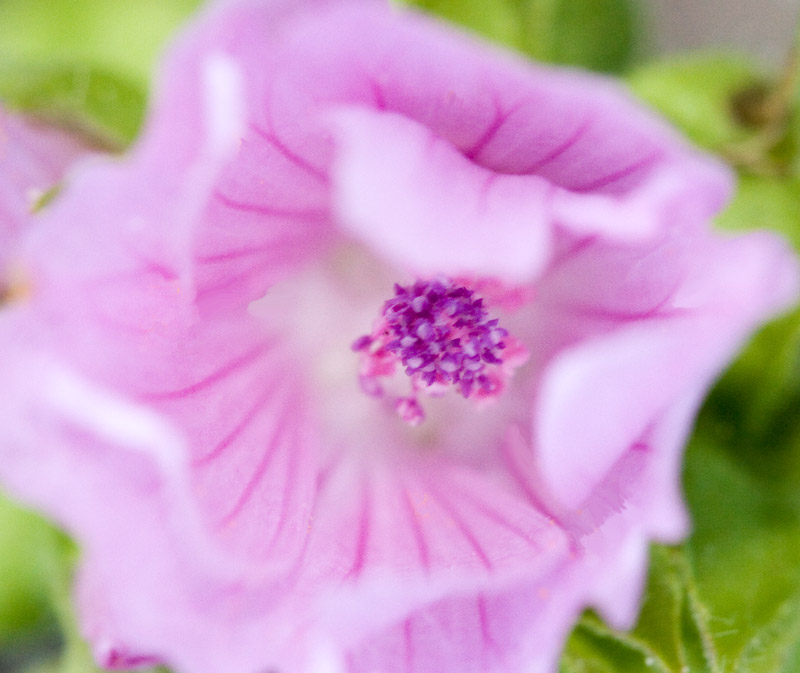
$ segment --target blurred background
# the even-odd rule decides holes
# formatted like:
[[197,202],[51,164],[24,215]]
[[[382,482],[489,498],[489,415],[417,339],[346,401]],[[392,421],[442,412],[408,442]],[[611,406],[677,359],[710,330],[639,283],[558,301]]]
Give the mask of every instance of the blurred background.
[[650,54],[666,54],[711,47],[716,47],[751,53],[757,57],[765,64],[778,65],[785,59],[787,50],[793,39],[797,25],[800,2],[796,0],[647,0],[641,3],[645,21],[645,32],[649,39]]

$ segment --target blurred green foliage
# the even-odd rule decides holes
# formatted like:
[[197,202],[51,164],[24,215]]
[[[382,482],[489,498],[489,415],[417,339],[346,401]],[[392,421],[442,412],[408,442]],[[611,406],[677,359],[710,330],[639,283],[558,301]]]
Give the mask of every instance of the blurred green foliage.
[[620,72],[629,64],[634,46],[636,20],[635,3],[631,0],[398,0],[449,20],[500,44],[510,47],[539,60],[576,66],[605,72]]
[[737,121],[732,110],[734,94],[750,86],[760,78],[752,63],[742,57],[717,54],[701,54],[697,55],[684,55],[642,67],[630,74],[627,80],[634,92],[669,119],[697,144],[717,153],[727,146],[740,142],[752,135],[752,130]]
[[0,98],[7,105],[80,132],[97,144],[110,149],[122,148],[133,140],[142,122],[151,72],[162,44],[188,14],[200,4],[199,0],[37,0],[0,0]]
[[0,592],[0,671],[16,670],[22,666],[56,654],[61,646],[61,638],[53,596],[71,553],[71,545],[63,534],[37,516],[12,504],[5,498],[0,496]]
[[201,4],[199,0],[36,0],[1,0],[0,5],[0,55],[2,61],[10,60],[41,64],[74,63],[94,68],[98,67],[127,79],[137,86],[146,87],[163,43],[189,14]]
[[0,65],[0,97],[6,105],[36,116],[50,123],[73,130],[82,135],[92,144],[111,150],[121,149],[133,141],[142,123],[146,101],[144,89],[136,86],[124,79],[87,66],[79,65],[54,66],[17,64],[13,66]]

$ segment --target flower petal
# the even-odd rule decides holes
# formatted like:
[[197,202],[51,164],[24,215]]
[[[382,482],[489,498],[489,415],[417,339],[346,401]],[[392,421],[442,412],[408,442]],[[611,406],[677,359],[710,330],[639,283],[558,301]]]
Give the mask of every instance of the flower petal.
[[[0,318],[4,351],[3,422],[9,425],[1,443],[3,479],[18,497],[52,514],[85,545],[87,552],[82,591],[85,623],[95,638],[97,655],[108,665],[142,657],[166,658],[191,668],[204,664],[225,672],[230,664],[248,671],[276,655],[242,643],[253,638],[251,626],[269,627],[253,617],[254,605],[272,605],[286,590],[277,580],[303,548],[316,476],[315,440],[309,432],[307,400],[296,366],[262,324],[246,314],[199,322],[182,277],[185,247],[178,244],[187,232],[171,232],[162,246],[153,243],[158,237],[138,236],[135,219],[111,230],[102,221],[132,173],[129,163],[111,166],[99,162],[85,168],[70,190],[44,214],[23,249],[32,296],[4,310]],[[225,632],[226,647],[196,636],[207,626],[232,623],[242,621],[241,632]],[[177,205],[154,200],[140,206],[154,222]],[[239,665],[220,653],[241,651]],[[175,613],[161,609],[166,597]]]
[[11,114],[0,108],[0,201],[0,270],[4,267],[18,238],[31,219],[32,212],[40,199],[63,178],[67,170],[79,157],[88,154],[88,150],[82,146],[78,139],[60,131]]
[[[534,276],[548,259],[554,231],[562,226],[576,233],[628,240],[653,236],[677,219],[702,221],[721,206],[730,191],[730,175],[717,163],[694,152],[611,83],[598,78],[554,71],[510,58],[407,12],[399,18],[379,3],[320,3],[313,13],[290,12],[284,4],[222,3],[172,57],[156,107],[156,120],[142,145],[144,154],[158,155],[188,133],[177,127],[179,112],[194,100],[200,54],[218,51],[235,58],[248,84],[246,122],[237,158],[221,172],[196,234],[197,283],[210,302],[223,305],[254,299],[289,268],[320,253],[330,236],[331,196],[339,207],[339,223],[400,265],[424,273],[471,270],[516,281]],[[344,107],[338,126],[340,158],[330,133],[331,110]],[[196,114],[188,110],[189,130],[197,126]],[[333,165],[337,172],[333,195],[329,178]],[[178,150],[169,170],[186,152]],[[494,255],[479,254],[487,244]]]
[[309,539],[296,587],[298,591],[312,590],[322,597],[323,620],[329,622],[338,642],[354,642],[416,609],[449,594],[484,587],[502,587],[522,577],[539,577],[547,574],[569,554],[568,538],[553,520],[508,484],[508,476],[499,472],[471,469],[452,461],[423,457],[357,467],[346,458],[324,472]]
[[406,266],[419,275],[479,275],[498,276],[509,282],[523,282],[537,275],[549,260],[551,233],[547,216],[551,187],[543,178],[496,174],[474,164],[428,129],[400,115],[352,108],[335,114],[339,143],[335,181],[339,217],[343,227],[400,267]]
[[[575,620],[587,604],[614,603],[619,626],[630,626],[644,582],[647,560],[647,539],[633,521],[638,515],[634,513],[610,521],[585,539],[582,547],[572,549],[549,573],[493,591],[479,590],[466,593],[454,593],[410,614],[351,648],[346,656],[347,670],[353,673],[365,673],[378,669],[387,673],[410,673],[436,670],[482,673],[486,671],[548,673],[555,669],[561,648]],[[608,600],[615,591],[616,598]]]
[[696,258],[687,282],[672,296],[670,307],[665,313],[633,321],[608,334],[581,342],[558,355],[546,370],[536,406],[536,444],[543,476],[559,500],[567,507],[577,507],[597,485],[611,466],[674,401],[695,395],[697,386],[706,387],[757,321],[786,307],[797,293],[797,269],[784,245],[764,233],[706,243],[706,254]]

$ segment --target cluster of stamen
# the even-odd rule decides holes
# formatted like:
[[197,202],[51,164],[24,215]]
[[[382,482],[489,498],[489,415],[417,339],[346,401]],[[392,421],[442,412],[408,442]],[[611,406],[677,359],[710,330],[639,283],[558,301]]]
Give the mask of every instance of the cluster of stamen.
[[[499,394],[514,368],[520,364],[518,343],[489,315],[482,298],[476,297],[474,291],[449,279],[417,281],[409,286],[395,285],[395,296],[386,302],[373,332],[356,340],[351,348],[361,354],[360,379],[363,391],[375,397],[382,397],[385,393],[379,378],[393,376],[400,367],[411,380],[411,395],[395,398],[395,408],[402,418],[415,426],[425,418],[418,397],[420,392],[433,396],[441,395],[451,388],[467,399],[487,399]],[[503,358],[504,352],[510,346],[515,356],[510,363]]]

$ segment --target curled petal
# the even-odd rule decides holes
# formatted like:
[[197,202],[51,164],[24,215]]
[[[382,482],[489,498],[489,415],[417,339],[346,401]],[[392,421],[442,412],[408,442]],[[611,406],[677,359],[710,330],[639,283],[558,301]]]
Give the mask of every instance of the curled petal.
[[344,227],[401,266],[408,266],[420,276],[442,273],[452,276],[471,274],[498,276],[510,282],[522,282],[538,275],[550,257],[550,230],[547,219],[550,185],[541,178],[497,174],[475,165],[424,127],[399,115],[351,109],[337,113],[335,117],[340,139],[336,185],[339,206],[338,213]]
[[707,254],[696,259],[682,287],[674,294],[664,312],[623,325],[602,336],[586,340],[561,352],[546,369],[535,409],[535,424],[540,467],[547,483],[562,503],[570,508],[579,504],[597,485],[600,479],[638,436],[675,401],[694,395],[697,388],[707,386],[760,318],[787,306],[797,294],[797,273],[783,244],[765,233],[734,239],[708,242]]

